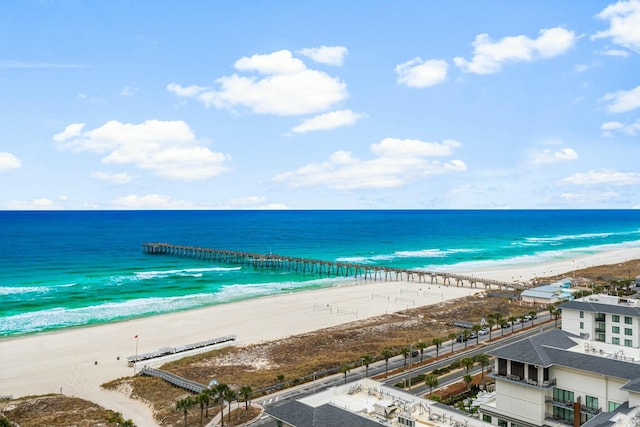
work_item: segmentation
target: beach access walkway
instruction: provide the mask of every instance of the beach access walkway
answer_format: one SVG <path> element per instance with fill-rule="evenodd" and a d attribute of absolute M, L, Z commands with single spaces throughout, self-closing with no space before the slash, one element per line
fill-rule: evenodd
<path fill-rule="evenodd" d="M 488 289 L 494 288 L 516 290 L 524 290 L 531 287 L 525 283 L 509 282 L 460 274 L 412 269 L 408 269 L 352 263 L 325 261 L 312 259 L 284 256 L 273 254 L 259 254 L 229 250 L 178 245 L 166 243 L 143 243 L 144 253 L 196 258 L 231 264 L 247 265 L 255 268 L 276 269 L 329 277 L 352 277 L 359 280 L 386 281 L 414 281 L 435 284 L 442 282 L 446 286 L 454 285 L 475 288 L 481 285 Z"/>

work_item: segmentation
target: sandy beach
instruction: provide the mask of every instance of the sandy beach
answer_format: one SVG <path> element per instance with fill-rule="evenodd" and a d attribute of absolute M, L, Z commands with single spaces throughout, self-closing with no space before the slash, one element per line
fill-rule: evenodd
<path fill-rule="evenodd" d="M 136 354 L 155 351 L 163 347 L 173 347 L 233 334 L 237 335 L 238 345 L 248 344 L 277 339 L 374 316 L 469 295 L 485 289 L 410 282 L 394 282 L 361 282 L 330 288 L 254 299 L 176 313 L 90 327 L 75 328 L 62 331 L 0 340 L 0 395 L 22 396 L 61 393 L 81 397 L 122 413 L 127 418 L 131 418 L 139 425 L 156 425 L 149 408 L 120 394 L 100 389 L 100 384 L 120 377 L 133 375 L 133 368 L 127 366 L 126 357 Z M 514 278 L 525 281 L 538 277 L 562 274 L 569 276 L 573 270 L 593 265 L 613 264 L 631 259 L 640 259 L 640 249 L 616 251 L 559 262 L 514 269 L 501 269 L 473 272 L 478 277 L 510 281 Z"/>

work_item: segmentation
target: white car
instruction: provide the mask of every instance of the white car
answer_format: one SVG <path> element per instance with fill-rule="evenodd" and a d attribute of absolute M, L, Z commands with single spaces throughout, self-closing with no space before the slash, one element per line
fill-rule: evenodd
<path fill-rule="evenodd" d="M 478 335 L 488 335 L 490 331 L 489 328 L 485 328 L 481 329 L 478 333 Z"/>

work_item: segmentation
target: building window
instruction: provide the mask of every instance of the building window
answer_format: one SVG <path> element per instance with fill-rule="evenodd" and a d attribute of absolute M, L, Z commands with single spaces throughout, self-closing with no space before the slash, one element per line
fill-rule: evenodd
<path fill-rule="evenodd" d="M 606 334 L 604 333 L 596 333 L 594 337 L 595 341 L 605 342 L 606 340 Z"/>
<path fill-rule="evenodd" d="M 619 333 L 620 331 L 620 327 L 618 326 L 612 326 L 612 333 Z"/>
<path fill-rule="evenodd" d="M 596 313 L 595 316 L 595 321 L 605 322 L 606 320 L 606 314 L 604 313 Z"/>
<path fill-rule="evenodd" d="M 609 401 L 608 404 L 608 412 L 612 412 L 620 406 L 620 403 L 615 402 L 611 401 Z"/>
<path fill-rule="evenodd" d="M 566 403 L 570 403 L 574 401 L 574 392 L 565 390 L 558 388 L 554 388 L 553 391 L 553 400 L 559 402 Z"/>
<path fill-rule="evenodd" d="M 620 343 L 620 338 L 616 337 L 612 337 L 612 344 L 617 345 L 621 344 Z"/>
<path fill-rule="evenodd" d="M 625 335 L 630 336 L 634 335 L 633 334 L 632 328 L 625 328 Z"/>
<path fill-rule="evenodd" d="M 573 423 L 574 416 L 574 412 L 571 408 L 554 406 L 553 409 L 553 417 L 557 420 L 559 420 L 567 422 L 571 424 Z"/>
<path fill-rule="evenodd" d="M 580 329 L 584 329 L 584 322 L 581 321 L 580 324 Z"/>
<path fill-rule="evenodd" d="M 501 427 L 507 427 L 508 424 L 507 421 L 499 418 L 498 421 L 498 426 Z"/>
<path fill-rule="evenodd" d="M 612 315 L 612 322 L 619 323 L 620 319 L 620 316 L 618 315 Z"/>
<path fill-rule="evenodd" d="M 582 311 L 580 311 L 580 317 L 581 319 L 584 318 L 584 312 Z"/>
<path fill-rule="evenodd" d="M 490 423 L 491 425 L 492 421 L 492 417 L 490 415 L 484 414 L 483 414 L 482 418 L 484 422 Z"/>
<path fill-rule="evenodd" d="M 587 408 L 593 410 L 598 410 L 598 399 L 599 398 L 587 395 L 586 394 L 586 399 L 585 403 Z"/>
<path fill-rule="evenodd" d="M 624 323 L 626 324 L 630 324 L 628 325 L 632 324 L 632 317 L 626 316 L 624 318 Z"/>
<path fill-rule="evenodd" d="M 624 345 L 627 347 L 632 347 L 633 345 L 633 341 L 630 339 L 625 339 L 624 341 Z"/>

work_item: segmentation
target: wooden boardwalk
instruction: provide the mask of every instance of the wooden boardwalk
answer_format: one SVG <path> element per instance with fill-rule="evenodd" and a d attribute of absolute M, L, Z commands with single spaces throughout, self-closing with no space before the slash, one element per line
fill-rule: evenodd
<path fill-rule="evenodd" d="M 525 284 L 507 282 L 491 279 L 486 279 L 473 276 L 450 273 L 408 269 L 360 264 L 326 261 L 269 254 L 260 254 L 228 250 L 176 245 L 165 243 L 143 243 L 144 253 L 169 255 L 202 259 L 225 263 L 247 265 L 257 268 L 277 269 L 330 277 L 351 277 L 362 280 L 385 281 L 416 281 L 420 283 L 441 283 L 448 285 L 475 287 L 482 285 L 486 289 L 494 287 L 500 289 L 523 290 L 529 288 Z"/>

